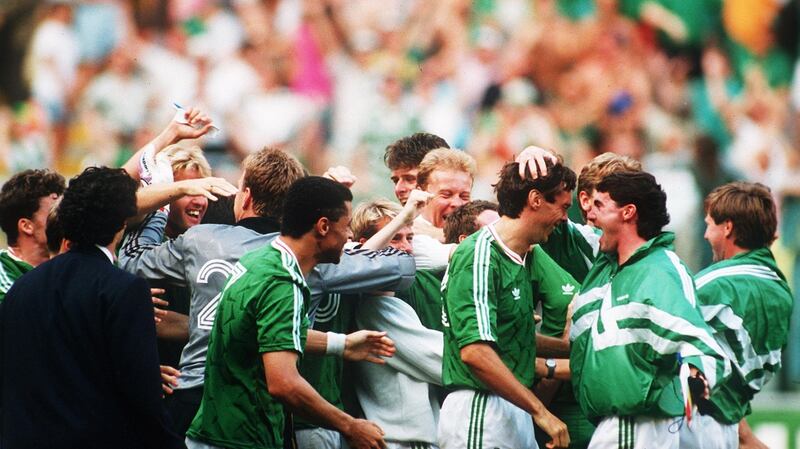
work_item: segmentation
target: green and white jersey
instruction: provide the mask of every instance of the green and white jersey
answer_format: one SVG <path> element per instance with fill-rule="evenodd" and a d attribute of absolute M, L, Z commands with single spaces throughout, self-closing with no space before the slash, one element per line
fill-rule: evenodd
<path fill-rule="evenodd" d="M 441 290 L 443 271 L 417 270 L 414 282 L 409 289 L 397 292 L 396 296 L 401 299 L 412 307 L 421 321 L 422 325 L 429 329 L 443 332 L 442 319 L 442 295 Z"/>
<path fill-rule="evenodd" d="M 699 273 L 695 278 L 698 296 L 698 304 L 705 320 L 713 329 L 715 338 L 732 362 L 734 369 L 733 373 L 710 398 L 714 406 L 713 417 L 723 423 L 736 424 L 750 412 L 750 401 L 772 377 L 781 365 L 781 349 L 787 342 L 793 303 L 793 298 L 784 276 L 778 268 L 771 252 L 767 247 L 739 254 L 731 258 L 714 264 Z"/>
<path fill-rule="evenodd" d="M 343 358 L 339 357 L 311 354 L 307 354 L 301 359 L 299 369 L 301 374 L 318 393 L 327 401 L 341 410 L 344 410 L 341 385 L 342 381 Z M 320 304 L 312 328 L 317 331 L 324 332 L 346 333 L 351 329 L 354 317 L 354 307 L 358 300 L 358 295 L 343 295 L 336 293 L 328 293 Z M 294 429 L 305 429 L 316 428 L 320 426 L 305 421 L 301 416 L 294 416 Z"/>
<path fill-rule="evenodd" d="M 2 303 L 6 294 L 16 280 L 24 274 L 33 269 L 31 265 L 19 258 L 15 256 L 7 250 L 0 250 L 0 303 Z"/>
<path fill-rule="evenodd" d="M 571 275 L 579 282 L 583 281 L 593 264 L 599 251 L 600 230 L 586 225 L 567 221 L 555 227 L 548 240 L 540 245 L 554 261 Z"/>
<path fill-rule="evenodd" d="M 493 225 L 488 225 L 463 241 L 453 255 L 442 283 L 444 304 L 443 311 L 444 341 L 443 380 L 446 387 L 490 391 L 460 359 L 460 349 L 467 345 L 478 342 L 490 343 L 521 384 L 531 387 L 534 381 L 535 339 L 534 309 L 537 302 L 553 304 L 563 296 L 563 287 L 573 284 L 562 283 L 559 276 L 567 276 L 538 246 L 521 258 L 507 247 L 498 236 Z"/>
<path fill-rule="evenodd" d="M 310 292 L 295 255 L 278 237 L 264 247 L 244 255 L 237 264 L 224 289 L 210 336 L 205 375 L 205 385 L 202 402 L 186 436 L 216 446 L 237 449 L 283 449 L 284 414 L 283 405 L 268 394 L 261 354 L 270 352 L 294 351 L 302 355 L 308 327 L 307 308 Z"/>
<path fill-rule="evenodd" d="M 572 341 L 570 365 L 575 396 L 589 419 L 594 420 L 613 415 L 643 415 L 657 417 L 679 416 L 683 414 L 683 400 L 679 378 L 680 359 L 702 370 L 712 388 L 730 373 L 730 363 L 696 307 L 695 287 L 688 271 L 672 250 L 673 233 L 662 233 L 641 246 L 623 265 L 617 265 L 617 255 L 601 254 L 588 274 L 573 307 L 573 318 L 570 337 Z"/>
<path fill-rule="evenodd" d="M 529 267 L 533 291 L 538 294 L 536 300 L 539 306 L 542 319 L 539 331 L 542 335 L 560 338 L 563 334 L 566 324 L 568 307 L 573 299 L 580 289 L 580 284 L 566 271 L 553 260 L 544 249 L 537 244 L 531 252 L 533 260 Z"/>

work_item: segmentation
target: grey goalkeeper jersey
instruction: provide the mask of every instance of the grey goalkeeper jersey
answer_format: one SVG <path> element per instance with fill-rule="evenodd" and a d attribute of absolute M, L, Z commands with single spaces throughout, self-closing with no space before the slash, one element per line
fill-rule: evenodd
<path fill-rule="evenodd" d="M 179 389 L 193 388 L 202 385 L 209 338 L 222 290 L 237 261 L 246 253 L 263 246 L 276 237 L 279 233 L 263 234 L 243 226 L 202 224 L 192 227 L 179 237 L 162 243 L 167 216 L 162 211 L 148 217 L 141 227 L 127 235 L 119 255 L 119 266 L 125 270 L 146 279 L 164 279 L 189 288 L 191 292 L 189 314 L 189 341 L 181 353 Z M 309 316 L 312 321 L 323 295 L 330 293 L 353 294 L 379 290 L 401 290 L 409 287 L 415 276 L 415 259 L 404 252 L 389 249 L 380 251 L 357 250 L 345 252 L 339 264 L 319 264 L 306 279 L 312 293 Z"/>

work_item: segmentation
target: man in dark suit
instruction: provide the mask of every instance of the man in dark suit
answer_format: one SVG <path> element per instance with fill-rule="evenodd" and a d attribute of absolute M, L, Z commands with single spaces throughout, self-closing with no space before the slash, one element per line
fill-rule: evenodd
<path fill-rule="evenodd" d="M 120 239 L 127 219 L 136 213 L 136 183 L 120 169 L 89 168 L 71 181 L 57 212 L 65 237 L 73 244 L 70 251 L 42 264 L 19 279 L 8 293 L 0 311 L 0 378 L 2 406 L 2 445 L 4 449 L 27 448 L 180 448 L 181 441 L 172 431 L 162 401 L 152 304 L 146 281 L 114 267 L 114 249 Z"/>

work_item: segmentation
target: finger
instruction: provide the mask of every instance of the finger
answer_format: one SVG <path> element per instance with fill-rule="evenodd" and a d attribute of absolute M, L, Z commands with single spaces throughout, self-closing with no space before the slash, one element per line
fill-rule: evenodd
<path fill-rule="evenodd" d="M 378 357 L 372 355 L 368 355 L 364 360 L 371 363 L 382 365 L 386 363 L 384 360 Z"/>
<path fill-rule="evenodd" d="M 162 309 L 156 308 L 154 306 L 154 316 L 158 318 L 158 319 L 162 319 L 165 318 L 168 312 Z"/>
<path fill-rule="evenodd" d="M 165 307 L 169 305 L 169 302 L 165 300 L 156 297 L 152 297 L 152 302 L 155 306 L 156 305 Z"/>
<path fill-rule="evenodd" d="M 543 156 L 538 154 L 535 158 L 536 164 L 538 168 L 538 172 L 541 177 L 547 176 L 547 167 Z"/>
<path fill-rule="evenodd" d="M 171 394 L 173 393 L 173 389 L 169 386 L 167 384 L 163 384 L 162 382 L 162 389 L 165 394 Z"/>
<path fill-rule="evenodd" d="M 518 162 L 518 164 L 519 176 L 523 179 L 525 179 L 525 171 L 527 167 L 529 171 L 532 171 L 530 167 L 531 166 L 530 159 L 526 159 Z"/>
<path fill-rule="evenodd" d="M 167 365 L 160 365 L 160 369 L 162 373 L 164 373 L 175 376 L 180 376 L 180 373 L 181 374 L 179 370 L 171 366 Z"/>
<path fill-rule="evenodd" d="M 161 323 L 162 321 L 162 319 L 157 316 L 154 316 L 154 320 L 157 325 Z"/>
<path fill-rule="evenodd" d="M 152 288 L 150 289 L 152 297 L 153 296 L 159 296 L 165 293 L 165 289 L 161 288 Z"/>

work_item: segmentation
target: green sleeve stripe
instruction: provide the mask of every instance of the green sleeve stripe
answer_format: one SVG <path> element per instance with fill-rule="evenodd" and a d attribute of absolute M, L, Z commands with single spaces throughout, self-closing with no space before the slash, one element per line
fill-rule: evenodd
<path fill-rule="evenodd" d="M 744 378 L 752 372 L 756 370 L 763 370 L 766 365 L 771 365 L 775 366 L 781 364 L 781 349 L 777 349 L 763 353 L 757 353 L 752 343 L 752 340 L 747 330 L 741 317 L 737 316 L 729 306 L 725 305 L 718 305 L 714 306 L 707 306 L 701 307 L 705 319 L 707 313 L 712 315 L 728 329 L 728 333 L 722 332 L 717 334 L 719 338 L 724 338 L 726 334 L 735 334 L 736 342 L 725 342 L 730 346 L 734 346 L 734 343 L 743 350 L 740 354 L 728 354 L 732 361 L 736 363 L 736 367 Z M 756 382 L 750 386 L 758 391 L 766 381 L 760 383 Z"/>
<path fill-rule="evenodd" d="M 292 284 L 294 296 L 293 319 L 292 334 L 294 347 L 299 353 L 303 353 L 303 347 L 301 343 L 300 332 L 302 320 L 302 314 L 303 296 L 298 284 Z"/>
<path fill-rule="evenodd" d="M 711 271 L 698 278 L 696 282 L 697 289 L 703 288 L 709 283 L 720 278 L 730 276 L 751 276 L 771 280 L 782 280 L 775 272 L 768 268 L 760 265 L 735 265 Z"/>
<path fill-rule="evenodd" d="M 476 244 L 474 252 L 473 269 L 473 299 L 476 311 L 476 315 L 480 339 L 486 341 L 497 341 L 492 334 L 490 317 L 488 303 L 488 283 L 490 267 L 490 248 L 491 240 L 487 231 L 476 239 Z"/>
<path fill-rule="evenodd" d="M 631 303 L 615 307 L 599 315 L 606 331 L 593 336 L 593 347 L 597 351 L 616 346 L 620 346 L 635 343 L 644 343 L 660 354 L 675 354 L 679 353 L 683 355 L 711 356 L 716 358 L 725 359 L 723 377 L 730 372 L 730 366 L 721 347 L 705 329 L 696 326 L 684 318 L 670 314 L 655 307 L 640 303 Z M 659 335 L 650 328 L 632 329 L 619 328 L 618 322 L 625 319 L 646 320 L 656 326 L 682 336 L 681 340 L 669 339 Z M 717 378 L 717 372 L 705 373 L 710 386 L 715 385 Z M 707 348 L 705 352 L 687 340 L 693 340 Z"/>
<path fill-rule="evenodd" d="M 2 261 L 0 261 L 0 291 L 5 293 L 12 287 L 13 283 L 8 276 L 4 266 L 2 265 Z"/>
<path fill-rule="evenodd" d="M 691 276 L 681 262 L 677 255 L 673 251 L 667 250 L 665 252 L 675 269 L 678 273 L 680 278 L 684 296 L 693 307 L 696 306 L 696 294 L 694 284 Z"/>

